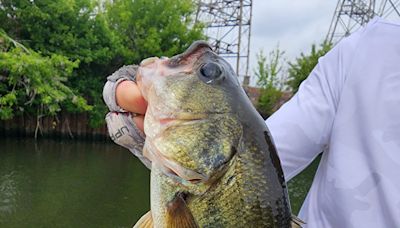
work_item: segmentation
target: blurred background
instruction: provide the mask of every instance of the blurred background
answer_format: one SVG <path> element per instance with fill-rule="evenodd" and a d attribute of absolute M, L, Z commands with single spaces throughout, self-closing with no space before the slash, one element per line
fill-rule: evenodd
<path fill-rule="evenodd" d="M 102 89 L 107 77 L 123 65 L 136 64 L 149 56 L 172 56 L 185 50 L 193 41 L 201 39 L 208 40 L 218 54 L 224 57 L 236 71 L 245 91 L 263 117 L 267 118 L 296 92 L 300 84 L 309 74 L 322 56 L 338 42 L 377 16 L 396 21 L 400 19 L 400 0 L 347 0 L 325 1 L 310 0 L 298 2 L 286 0 L 180 0 L 0 0 L 0 136 L 0 227 L 131 227 L 149 208 L 149 171 L 126 150 L 113 144 L 109 139 L 104 120 L 107 109 L 102 100 Z M 297 213 L 311 184 L 318 162 L 318 157 L 305 171 L 288 183 L 293 210 Z"/>

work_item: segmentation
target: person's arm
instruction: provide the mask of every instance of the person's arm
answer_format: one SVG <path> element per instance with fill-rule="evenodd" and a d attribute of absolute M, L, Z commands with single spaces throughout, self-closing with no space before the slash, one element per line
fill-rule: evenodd
<path fill-rule="evenodd" d="M 319 62 L 307 79 L 301 84 L 298 91 L 291 100 L 282 106 L 279 110 L 265 121 L 270 131 L 278 152 L 287 182 L 311 163 L 314 158 L 326 148 L 329 144 L 333 124 L 337 108 L 341 98 L 341 90 L 348 72 L 346 71 L 351 63 L 352 55 L 356 47 L 359 34 L 355 34 L 350 37 L 337 44 L 334 48 L 323 57 L 319 59 Z"/>

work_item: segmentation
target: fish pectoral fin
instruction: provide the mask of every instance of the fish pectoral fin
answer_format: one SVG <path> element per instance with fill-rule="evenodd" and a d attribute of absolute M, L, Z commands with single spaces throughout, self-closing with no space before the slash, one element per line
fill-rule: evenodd
<path fill-rule="evenodd" d="M 294 215 L 292 215 L 291 218 L 291 227 L 294 228 L 301 228 L 303 224 L 307 224 L 306 223 Z"/>
<path fill-rule="evenodd" d="M 153 228 L 153 221 L 151 211 L 148 212 L 139 219 L 137 223 L 132 227 L 134 228 Z"/>
<path fill-rule="evenodd" d="M 185 200 L 179 195 L 177 195 L 174 199 L 167 204 L 166 226 L 168 228 L 198 228 L 198 226 L 191 212 L 187 206 Z"/>

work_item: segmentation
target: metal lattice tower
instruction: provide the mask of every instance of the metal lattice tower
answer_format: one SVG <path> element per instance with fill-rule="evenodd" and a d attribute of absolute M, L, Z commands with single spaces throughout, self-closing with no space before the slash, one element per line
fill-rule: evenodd
<path fill-rule="evenodd" d="M 252 0 L 198 0 L 198 9 L 196 17 L 196 21 L 200 21 L 205 24 L 206 28 L 205 31 L 209 41 L 219 55 L 223 57 L 234 66 L 239 77 L 246 86 L 249 82 L 249 66 L 250 44 L 251 29 L 252 7 Z"/>
<path fill-rule="evenodd" d="M 361 26 L 367 23 L 375 16 L 379 16 L 385 18 L 400 18 L 400 0 L 339 0 L 331 23 L 329 31 L 327 35 L 326 40 L 330 42 L 335 43 L 342 39 L 343 37 L 347 36 L 357 29 Z"/>

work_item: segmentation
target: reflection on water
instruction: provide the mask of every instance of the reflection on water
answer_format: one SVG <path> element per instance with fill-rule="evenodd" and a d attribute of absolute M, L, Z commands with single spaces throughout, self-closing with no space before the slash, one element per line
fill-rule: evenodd
<path fill-rule="evenodd" d="M 17 172 L 12 171 L 11 172 L 2 176 L 0 176 L 0 192 L 3 194 L 0 194 L 0 214 L 3 215 L 9 215 L 16 211 L 15 210 L 16 200 L 18 192 L 18 188 L 16 187 L 16 183 L 15 178 L 19 175 L 15 173 Z"/>
<path fill-rule="evenodd" d="M 36 143 L 30 139 L 0 139 L 0 227 L 132 227 L 139 217 L 149 210 L 149 171 L 126 150 L 111 143 L 75 141 L 40 140 Z M 306 174 L 295 179 L 288 184 L 291 195 L 292 207 L 298 208 L 304 198 L 313 175 L 313 171 L 317 164 Z"/>
<path fill-rule="evenodd" d="M 2 139 L 0 145 L 0 227 L 130 227 L 143 214 L 149 209 L 149 173 L 140 162 L 133 158 L 130 153 L 111 143 L 43 140 L 35 144 L 33 140 Z"/>

